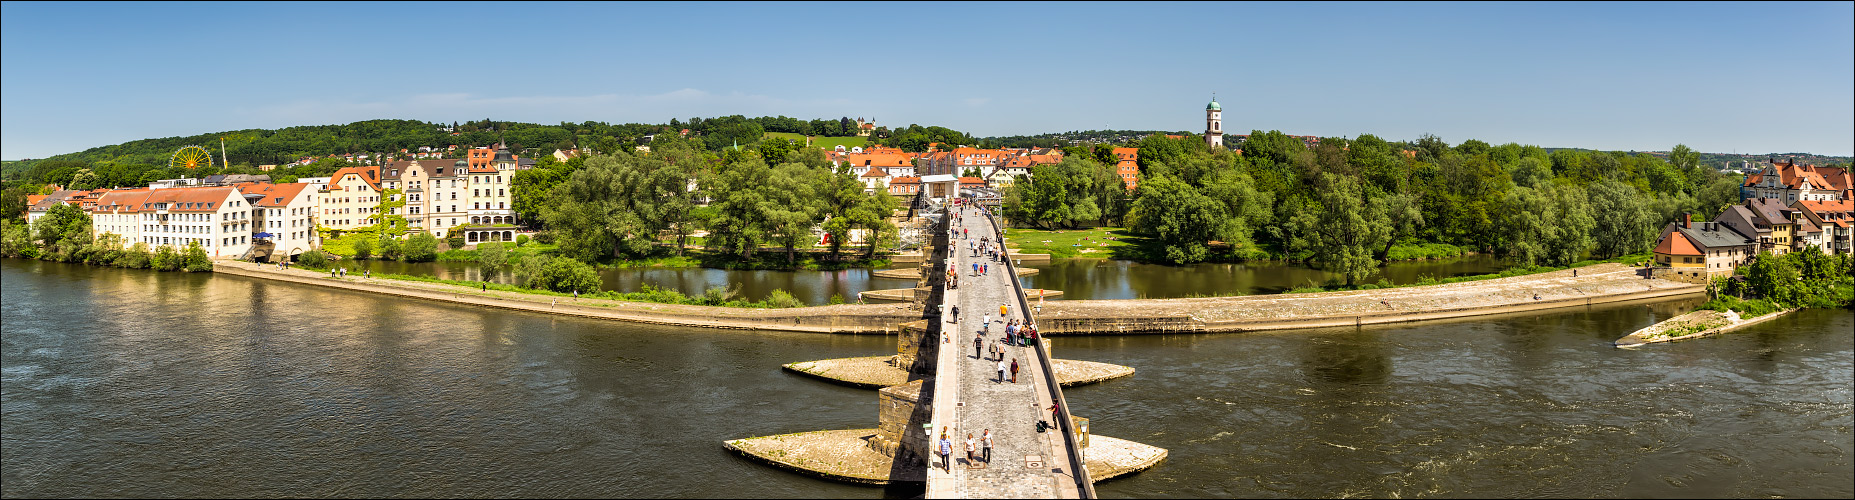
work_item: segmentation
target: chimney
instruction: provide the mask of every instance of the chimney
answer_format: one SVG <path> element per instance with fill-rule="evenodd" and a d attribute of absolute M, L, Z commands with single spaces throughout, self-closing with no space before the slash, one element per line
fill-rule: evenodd
<path fill-rule="evenodd" d="M 1683 223 L 1684 227 L 1692 229 L 1693 227 L 1691 213 L 1685 212 L 1683 214 Z"/>

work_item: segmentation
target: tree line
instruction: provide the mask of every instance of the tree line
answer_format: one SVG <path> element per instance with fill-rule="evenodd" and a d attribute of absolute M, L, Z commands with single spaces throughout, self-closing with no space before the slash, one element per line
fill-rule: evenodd
<path fill-rule="evenodd" d="M 786 140 L 767 141 L 754 149 L 727 149 L 718 155 L 700 148 L 690 140 L 660 138 L 648 154 L 619 152 L 560 162 L 544 159 L 533 169 L 516 173 L 512 188 L 518 199 L 515 209 L 520 216 L 547 229 L 563 255 L 583 260 L 644 258 L 668 252 L 684 254 L 696 232 L 705 232 L 704 247 L 717 254 L 751 261 L 765 247 L 781 248 L 788 266 L 797 263 L 797 250 L 812 247 L 820 235 L 829 234 L 829 255 L 837 259 L 853 230 L 867 230 L 875 243 L 863 249 L 863 259 L 874 258 L 876 249 L 895 243 L 897 229 L 887 219 L 898 205 L 886 192 L 867 193 L 848 167 L 833 167 L 820 149 L 800 147 Z"/>
<path fill-rule="evenodd" d="M 1093 148 L 1074 151 L 1060 164 L 1034 167 L 1031 179 L 1006 190 L 1004 214 L 1016 224 L 1035 227 L 1075 227 L 1082 224 L 1121 225 L 1152 239 L 1164 261 L 1180 264 L 1212 260 L 1279 258 L 1312 262 L 1344 275 L 1350 286 L 1375 273 L 1395 244 L 1445 243 L 1510 258 L 1518 265 L 1567 265 L 1587 256 L 1607 258 L 1647 251 L 1661 226 L 1688 211 L 1705 217 L 1738 200 L 1740 179 L 1700 165 L 1697 152 L 1678 144 L 1665 160 L 1652 155 L 1611 152 L 1554 151 L 1511 143 L 1497 146 L 1473 139 L 1454 146 L 1427 134 L 1414 142 L 1390 142 L 1368 134 L 1353 139 L 1323 138 L 1313 147 L 1277 131 L 1256 131 L 1235 151 L 1211 151 L 1199 137 L 1170 138 L 1154 134 L 1138 141 L 1139 187 L 1132 194 L 1121 189 L 1112 162 Z"/>

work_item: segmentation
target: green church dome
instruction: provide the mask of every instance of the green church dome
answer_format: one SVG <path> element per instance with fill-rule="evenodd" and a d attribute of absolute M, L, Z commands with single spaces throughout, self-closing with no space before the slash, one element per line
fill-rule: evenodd
<path fill-rule="evenodd" d="M 1206 110 L 1210 111 L 1214 110 L 1221 111 L 1221 107 L 1218 102 L 1217 103 L 1214 99 L 1206 106 Z"/>

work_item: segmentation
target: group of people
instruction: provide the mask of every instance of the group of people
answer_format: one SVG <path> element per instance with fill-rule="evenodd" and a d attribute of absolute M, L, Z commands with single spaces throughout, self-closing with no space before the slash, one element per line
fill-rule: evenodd
<path fill-rule="evenodd" d="M 992 461 L 993 436 L 989 429 L 984 429 L 981 435 L 976 439 L 972 433 L 968 433 L 965 443 L 966 456 L 969 463 L 980 461 L 987 463 Z M 946 427 L 943 426 L 936 451 L 941 455 L 943 465 L 947 471 L 951 472 L 951 459 L 952 445 Z"/>
<path fill-rule="evenodd" d="M 345 278 L 347 272 L 345 267 L 334 267 L 330 269 L 331 273 L 331 278 Z M 363 270 L 363 278 L 371 278 L 371 270 Z"/>

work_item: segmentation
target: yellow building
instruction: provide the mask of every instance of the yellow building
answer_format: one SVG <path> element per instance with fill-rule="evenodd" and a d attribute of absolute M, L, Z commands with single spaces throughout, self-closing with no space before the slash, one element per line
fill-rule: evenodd
<path fill-rule="evenodd" d="M 378 166 L 342 168 L 334 173 L 326 187 L 318 193 L 320 218 L 318 223 L 321 227 L 338 231 L 354 230 L 378 223 L 377 210 L 381 201 L 380 174 Z"/>

